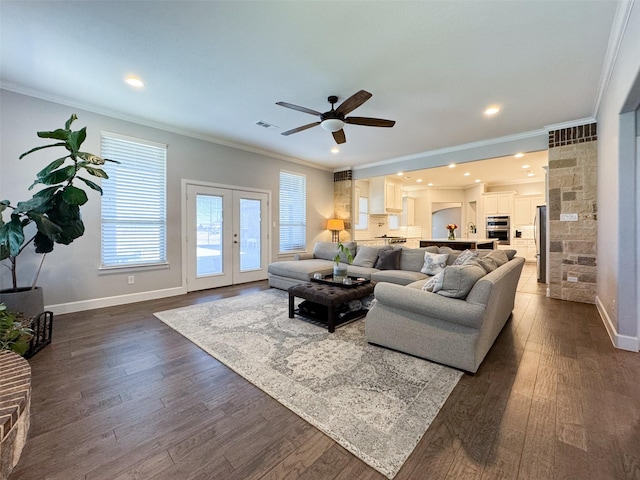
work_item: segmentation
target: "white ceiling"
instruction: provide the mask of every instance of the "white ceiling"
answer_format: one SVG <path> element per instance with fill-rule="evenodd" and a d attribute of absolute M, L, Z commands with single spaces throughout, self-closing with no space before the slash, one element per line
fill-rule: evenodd
<path fill-rule="evenodd" d="M 618 1 L 381 1 L 376 2 L 208 1 L 0 1 L 1 42 L 0 85 L 8 89 L 107 114 L 276 155 L 308 161 L 329 169 L 359 166 L 448 147 L 537 130 L 549 125 L 592 117 L 596 105 L 606 53 Z M 397 120 L 393 129 L 346 125 L 346 142 L 335 155 L 328 152 L 335 144 L 330 134 L 318 127 L 284 137 L 279 133 L 315 121 L 311 115 L 277 106 L 279 100 L 321 111 L 328 111 L 327 95 L 338 95 L 340 102 L 362 88 L 374 96 L 351 114 Z M 144 90 L 135 90 L 123 83 L 123 76 L 134 73 L 147 82 Z M 496 103 L 503 110 L 493 118 L 485 118 L 482 110 Z M 254 125 L 258 120 L 277 125 L 279 129 L 267 129 Z"/>

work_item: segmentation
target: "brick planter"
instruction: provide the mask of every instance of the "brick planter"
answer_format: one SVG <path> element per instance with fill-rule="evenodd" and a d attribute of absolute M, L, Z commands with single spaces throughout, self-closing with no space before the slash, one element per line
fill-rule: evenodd
<path fill-rule="evenodd" d="M 10 351 L 0 351 L 0 479 L 5 480 L 18 462 L 27 438 L 27 434 L 30 423 L 31 371 L 28 362 L 20 356 Z"/>

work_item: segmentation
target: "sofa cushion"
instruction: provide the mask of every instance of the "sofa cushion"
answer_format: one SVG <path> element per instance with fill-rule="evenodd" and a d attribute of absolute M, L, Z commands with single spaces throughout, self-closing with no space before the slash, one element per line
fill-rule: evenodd
<path fill-rule="evenodd" d="M 447 265 L 453 265 L 455 261 L 462 252 L 459 250 L 455 250 L 449 247 L 439 247 L 439 253 L 442 254 L 447 254 L 448 256 L 447 261 Z"/>
<path fill-rule="evenodd" d="M 400 264 L 400 269 L 409 271 L 420 272 L 424 264 L 424 252 L 438 253 L 438 247 L 426 247 L 417 249 L 403 248 L 401 249 Z"/>
<path fill-rule="evenodd" d="M 510 260 L 508 257 L 506 252 L 502 250 L 493 250 L 484 258 L 489 258 L 495 261 L 498 266 L 502 266 Z"/>
<path fill-rule="evenodd" d="M 441 278 L 436 280 L 433 288 L 433 292 L 446 297 L 461 299 L 465 298 L 471 290 L 475 283 L 486 274 L 483 268 L 475 265 L 452 265 L 447 267 L 443 270 Z"/>
<path fill-rule="evenodd" d="M 373 268 L 376 263 L 380 250 L 388 250 L 392 248 L 387 245 L 384 246 L 362 246 L 358 247 L 357 252 L 352 264 L 357 266 Z"/>
<path fill-rule="evenodd" d="M 316 259 L 321 259 L 333 261 L 334 258 L 338 252 L 338 243 L 332 242 L 316 242 L 314 246 L 313 254 Z M 343 246 L 351 251 L 353 257 L 355 255 L 357 246 L 356 242 L 343 242 Z M 341 252 L 341 262 L 347 262 L 347 256 L 346 252 Z"/>
<path fill-rule="evenodd" d="M 478 253 L 473 251 L 469 249 L 465 249 L 462 253 L 458 255 L 456 259 L 454 260 L 453 265 L 463 265 L 467 259 L 472 258 L 478 257 Z"/>
<path fill-rule="evenodd" d="M 437 254 L 425 251 L 424 256 L 424 263 L 421 272 L 428 275 L 435 275 L 442 271 L 447 264 L 448 254 L 446 253 L 439 253 Z"/>
<path fill-rule="evenodd" d="M 487 256 L 484 257 L 475 257 L 467 259 L 464 264 L 467 265 L 475 265 L 480 267 L 484 269 L 487 274 L 494 270 L 498 268 L 498 266 L 495 260 Z"/>
<path fill-rule="evenodd" d="M 381 270 L 371 274 L 371 280 L 375 282 L 382 282 L 393 283 L 401 285 L 407 285 L 416 281 L 426 279 L 427 276 L 419 272 L 415 272 L 403 270 Z"/>
<path fill-rule="evenodd" d="M 400 260 L 401 250 L 397 249 L 391 250 L 381 250 L 378 255 L 378 259 L 374 267 L 381 270 L 400 270 Z"/>
<path fill-rule="evenodd" d="M 348 276 L 357 277 L 361 277 L 366 279 L 370 279 L 372 274 L 378 271 L 377 269 L 373 268 L 357 266 L 358 265 L 348 265 L 347 270 Z"/>
<path fill-rule="evenodd" d="M 324 275 L 332 274 L 334 262 L 330 261 L 318 259 L 310 259 L 312 260 L 297 261 L 293 260 L 276 262 L 269 264 L 268 268 L 268 272 L 273 275 L 295 279 L 304 282 L 310 280 L 314 273 L 318 272 Z"/>

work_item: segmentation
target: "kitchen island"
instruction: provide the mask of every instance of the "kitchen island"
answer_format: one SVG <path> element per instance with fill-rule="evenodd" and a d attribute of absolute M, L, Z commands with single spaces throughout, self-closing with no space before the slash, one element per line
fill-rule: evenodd
<path fill-rule="evenodd" d="M 448 240 L 446 237 L 441 239 L 426 239 L 420 240 L 419 245 L 421 247 L 436 246 L 445 246 L 456 250 L 475 249 L 497 249 L 496 240 L 492 239 L 481 239 L 463 238 L 452 240 Z"/>

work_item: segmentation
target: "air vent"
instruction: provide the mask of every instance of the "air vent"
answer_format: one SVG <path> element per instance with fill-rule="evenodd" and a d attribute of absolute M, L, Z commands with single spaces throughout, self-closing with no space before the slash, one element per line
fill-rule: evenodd
<path fill-rule="evenodd" d="M 260 121 L 259 121 L 255 124 L 266 129 L 275 129 L 280 128 L 277 126 L 266 122 Z"/>

